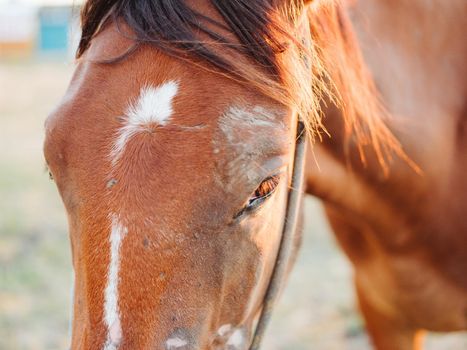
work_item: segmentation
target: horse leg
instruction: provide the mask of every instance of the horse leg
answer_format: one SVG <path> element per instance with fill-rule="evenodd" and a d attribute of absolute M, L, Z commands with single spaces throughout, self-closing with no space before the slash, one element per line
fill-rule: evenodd
<path fill-rule="evenodd" d="M 366 327 L 374 346 L 378 350 L 422 350 L 423 346 L 423 340 L 424 332 L 416 329 L 396 317 L 392 317 L 380 311 L 369 302 L 366 291 L 359 286 L 357 281 L 356 285 L 357 293 L 360 309 L 365 319 Z"/>

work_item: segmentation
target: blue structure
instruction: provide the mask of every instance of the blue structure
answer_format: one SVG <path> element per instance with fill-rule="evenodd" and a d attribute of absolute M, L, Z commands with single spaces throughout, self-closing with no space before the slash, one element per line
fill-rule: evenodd
<path fill-rule="evenodd" d="M 71 25 L 72 15 L 72 7 L 68 6 L 59 6 L 55 7 L 44 7 L 39 10 L 39 36 L 38 49 L 40 53 L 60 53 L 67 54 L 69 47 L 69 33 Z"/>

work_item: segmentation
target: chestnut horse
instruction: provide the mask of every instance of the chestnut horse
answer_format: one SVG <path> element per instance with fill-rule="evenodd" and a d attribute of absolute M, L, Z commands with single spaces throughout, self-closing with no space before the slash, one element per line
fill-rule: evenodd
<path fill-rule="evenodd" d="M 368 330 L 377 349 L 417 349 L 422 347 L 422 329 L 441 332 L 467 329 L 467 163 L 467 2 L 463 0 L 440 1 L 406 0 L 379 1 L 358 0 L 347 9 L 352 21 L 342 21 L 349 34 L 354 27 L 364 57 L 391 117 L 386 123 L 402 144 L 407 155 L 415 162 L 412 166 L 413 171 L 403 162 L 396 159 L 388 165 L 388 176 L 382 176 L 375 159 L 367 158 L 366 166 L 362 166 L 358 145 L 346 141 L 342 131 L 345 127 L 337 109 L 328 109 L 325 126 L 332 137 L 314 148 L 316 160 L 309 158 L 307 176 L 308 192 L 322 199 L 336 237 L 355 267 L 355 281 L 360 307 L 366 321 Z M 336 43 L 334 56 L 345 49 L 347 44 L 328 35 L 329 40 Z"/>
<path fill-rule="evenodd" d="M 306 183 L 308 192 L 323 199 L 338 238 L 356 266 L 360 303 L 376 346 L 382 349 L 409 349 L 416 328 L 448 330 L 464 328 L 457 313 L 465 311 L 461 269 L 463 237 L 450 235 L 447 243 L 441 242 L 436 227 L 463 230 L 448 218 L 462 211 L 461 201 L 445 206 L 442 218 L 412 205 L 422 198 L 430 198 L 428 169 L 414 151 L 421 139 L 402 138 L 416 164 L 404 152 L 385 123 L 387 116 L 364 64 L 344 10 L 337 2 L 289 0 L 167 1 L 88 0 L 82 10 L 83 29 L 76 70 L 64 99 L 46 122 L 45 156 L 68 213 L 75 280 L 72 325 L 72 349 L 248 349 L 278 255 L 294 163 L 296 127 L 299 114 L 312 138 L 326 128 L 333 138 L 315 146 L 307 163 Z M 460 187 L 461 169 L 442 164 L 444 172 L 454 178 L 447 184 Z M 440 186 L 436 204 L 424 201 L 426 208 L 438 208 L 450 193 L 447 186 Z M 433 282 L 433 287 L 420 291 L 413 288 Z M 328 115 L 323 125 L 319 106 Z M 451 255 L 445 255 L 448 243 L 452 245 Z M 415 192 L 406 197 L 406 185 Z M 294 251 L 286 262 L 293 264 Z"/>

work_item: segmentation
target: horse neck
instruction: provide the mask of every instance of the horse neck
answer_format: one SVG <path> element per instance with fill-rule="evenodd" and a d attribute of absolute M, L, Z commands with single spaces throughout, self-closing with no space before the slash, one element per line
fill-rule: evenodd
<path fill-rule="evenodd" d="M 467 59 L 467 44 L 465 40 L 467 3 L 463 0 L 443 1 L 424 1 L 420 0 L 406 1 L 398 0 L 386 1 L 360 0 L 344 12 L 351 17 L 351 25 L 345 29 L 350 32 L 355 31 L 358 44 L 362 51 L 364 64 L 369 70 L 391 116 L 386 123 L 402 144 L 406 153 L 423 169 L 425 175 L 420 177 L 402 161 L 393 162 L 390 171 L 395 186 L 404 186 L 414 192 L 417 187 L 422 193 L 427 182 L 441 188 L 448 188 L 450 184 L 462 181 L 451 177 L 460 172 L 462 166 L 458 160 L 459 151 L 467 153 L 467 129 L 465 125 L 466 115 L 467 77 L 465 63 Z M 315 159 L 310 159 L 308 183 L 312 184 L 310 191 L 329 197 L 331 193 L 345 193 L 347 189 L 338 187 L 348 181 L 347 165 L 351 164 L 356 174 L 365 179 L 372 179 L 375 184 L 382 175 L 375 159 L 370 158 L 367 167 L 361 167 L 358 150 L 354 143 L 348 143 L 344 131 L 346 123 L 341 110 L 327 104 L 325 125 L 332 137 L 315 146 L 315 152 L 321 171 L 312 171 Z M 326 174 L 326 162 L 332 165 L 333 174 L 341 174 L 343 178 L 333 180 L 318 174 Z M 343 52 L 342 55 L 359 55 L 359 48 L 354 45 L 353 52 Z M 340 85 L 355 86 L 350 80 Z M 398 177 L 404 182 L 396 182 Z"/>
<path fill-rule="evenodd" d="M 358 36 L 365 58 L 391 112 L 408 116 L 415 116 L 421 113 L 420 108 L 426 107 L 428 113 L 433 115 L 433 104 L 437 104 L 436 109 L 456 109 L 463 108 L 466 87 L 465 62 L 467 58 L 467 43 L 465 39 L 467 28 L 467 4 L 466 0 L 434 1 L 415 0 L 409 1 L 398 0 L 384 1 L 359 0 L 351 11 L 354 27 Z M 392 85 L 383 83 L 388 81 L 393 81 Z M 399 83 L 394 85 L 394 78 Z M 399 85 L 397 89 L 392 87 Z"/>
<path fill-rule="evenodd" d="M 331 72 L 339 67 L 333 78 L 337 77 L 337 89 L 347 95 L 346 105 L 357 105 L 356 112 L 359 116 L 357 122 L 368 126 L 377 123 L 384 115 L 379 109 L 365 109 L 372 99 L 371 83 L 365 82 L 367 68 L 376 84 L 386 106 L 391 115 L 391 121 L 387 123 L 393 132 L 404 131 L 400 138 L 424 127 L 425 137 L 433 142 L 442 142 L 443 136 L 465 117 L 465 99 L 467 88 L 466 70 L 464 62 L 467 61 L 467 43 L 464 37 L 467 30 L 467 3 L 463 0 L 453 0 L 448 3 L 441 1 L 404 1 L 400 0 L 385 1 L 360 0 L 339 13 L 338 30 L 341 35 L 343 44 L 339 44 L 339 37 L 325 37 L 322 43 L 334 43 L 326 51 L 331 52 L 329 65 Z M 340 129 L 348 128 L 349 121 L 341 110 L 342 117 L 329 117 L 332 111 L 327 110 L 326 125 L 333 136 L 333 146 L 340 147 L 345 143 L 345 135 L 338 134 Z M 417 148 L 416 140 L 400 139 L 405 144 L 406 150 L 411 151 L 410 147 Z M 310 23 L 320 21 L 325 15 L 310 19 Z M 430 122 L 419 126 L 421 116 Z M 345 21 L 348 15 L 352 21 Z M 364 59 L 359 59 L 362 51 Z"/>

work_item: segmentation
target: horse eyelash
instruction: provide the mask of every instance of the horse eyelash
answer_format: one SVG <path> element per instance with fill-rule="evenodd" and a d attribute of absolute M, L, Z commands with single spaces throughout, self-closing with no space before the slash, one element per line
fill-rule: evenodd
<path fill-rule="evenodd" d="M 260 185 L 255 191 L 254 195 L 257 197 L 262 197 L 266 196 L 274 191 L 279 183 L 280 179 L 280 175 L 274 175 L 262 181 Z M 264 193 L 259 192 L 264 189 Z"/>
<path fill-rule="evenodd" d="M 44 166 L 43 171 L 46 173 L 48 173 L 48 176 L 51 181 L 53 181 L 54 180 L 53 175 L 51 172 L 49 167 L 47 163 L 45 163 Z"/>

